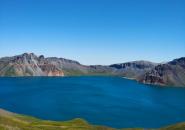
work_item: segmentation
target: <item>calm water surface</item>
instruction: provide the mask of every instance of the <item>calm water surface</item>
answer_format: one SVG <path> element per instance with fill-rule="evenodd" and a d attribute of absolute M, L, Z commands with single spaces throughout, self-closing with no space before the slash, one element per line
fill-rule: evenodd
<path fill-rule="evenodd" d="M 166 88 L 143 85 L 133 81 L 121 78 L 113 77 L 87 77 L 84 76 L 80 77 L 70 77 L 60 78 L 62 77 L 55 78 L 43 77 L 21 78 L 0 78 L 0 107 L 17 113 L 29 115 L 44 119 L 55 120 L 69 120 L 75 118 L 83 118 L 91 123 L 101 125 L 105 125 L 118 128 L 133 127 L 155 128 L 171 124 L 178 122 L 185 121 L 185 88 Z"/>

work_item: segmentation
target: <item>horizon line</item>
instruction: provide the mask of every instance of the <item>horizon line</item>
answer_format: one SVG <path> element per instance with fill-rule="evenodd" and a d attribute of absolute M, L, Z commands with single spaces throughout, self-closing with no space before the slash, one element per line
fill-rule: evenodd
<path fill-rule="evenodd" d="M 8 57 L 12 57 L 26 54 L 30 55 L 34 55 L 38 57 L 43 56 L 45 57 L 43 58 L 55 58 L 69 60 L 77 62 L 82 65 L 88 65 L 86 66 L 94 65 L 98 65 L 102 66 L 100 65 L 104 66 L 116 64 L 120 64 L 134 62 L 150 62 L 156 64 L 164 64 L 168 62 L 173 61 L 173 60 L 185 57 L 185 56 L 177 57 L 167 61 L 157 62 L 155 62 L 148 60 L 141 59 L 137 60 L 133 60 L 122 62 L 117 63 L 105 64 L 84 64 L 77 60 L 72 59 L 64 57 L 56 56 L 46 56 L 42 54 L 38 55 L 36 53 L 32 52 L 23 52 L 25 53 L 18 54 L 7 56 L 0 56 L 0 59 Z"/>

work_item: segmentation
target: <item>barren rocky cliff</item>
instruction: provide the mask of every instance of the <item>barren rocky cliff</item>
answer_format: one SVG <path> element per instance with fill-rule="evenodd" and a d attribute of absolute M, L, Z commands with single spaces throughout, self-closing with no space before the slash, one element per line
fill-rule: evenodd
<path fill-rule="evenodd" d="M 140 81 L 144 83 L 160 85 L 164 85 L 179 86 L 185 86 L 185 58 L 178 58 L 180 59 L 176 59 L 165 64 L 161 64 L 156 66 L 150 71 L 144 74 L 145 75 L 141 77 Z"/>
<path fill-rule="evenodd" d="M 24 54 L 11 57 L 7 57 L 0 59 L 0 75 L 3 76 L 63 76 L 64 74 L 62 70 L 62 69 L 55 65 L 49 60 L 44 58 L 44 56 L 40 56 L 38 57 L 34 54 L 33 53 L 27 54 L 29 53 L 24 53 Z"/>

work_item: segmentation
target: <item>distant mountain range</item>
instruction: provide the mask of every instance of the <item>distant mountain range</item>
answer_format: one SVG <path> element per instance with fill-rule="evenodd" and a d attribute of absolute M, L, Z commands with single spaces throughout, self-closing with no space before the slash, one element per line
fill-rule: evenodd
<path fill-rule="evenodd" d="M 0 76 L 11 76 L 9 77 L 18 76 L 65 76 L 88 75 L 102 75 L 119 76 L 127 78 L 134 79 L 140 82 L 148 84 L 161 85 L 180 86 L 185 87 L 185 57 L 180 58 L 166 63 L 154 63 L 147 61 L 136 61 L 110 65 L 106 66 L 102 65 L 94 65 L 86 66 L 88 65 L 83 65 L 76 61 L 62 58 L 50 57 L 45 58 L 43 55 L 37 56 L 33 53 L 23 53 L 25 54 L 18 55 L 11 57 L 6 57 L 0 58 Z"/>

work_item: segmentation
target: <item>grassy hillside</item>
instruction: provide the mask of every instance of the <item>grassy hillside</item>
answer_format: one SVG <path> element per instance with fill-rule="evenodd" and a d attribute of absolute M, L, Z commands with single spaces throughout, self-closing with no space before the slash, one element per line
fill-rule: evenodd
<path fill-rule="evenodd" d="M 74 120 L 59 122 L 61 121 L 52 121 L 42 120 L 35 118 L 23 115 L 21 115 L 13 113 L 0 109 L 0 130 L 116 130 L 116 129 L 103 126 L 99 126 L 91 125 L 87 122 L 85 120 L 79 119 L 74 119 Z M 179 123 L 179 124 L 163 128 L 159 129 L 160 130 L 185 130 L 185 123 Z M 146 130 L 144 129 L 131 128 L 129 129 L 120 129 L 123 130 Z"/>
<path fill-rule="evenodd" d="M 181 123 L 180 123 L 173 125 L 162 128 L 158 129 L 161 130 L 185 130 L 185 122 Z"/>
<path fill-rule="evenodd" d="M 94 126 L 89 124 L 85 121 L 81 119 L 76 119 L 69 121 L 58 122 L 54 121 L 50 121 L 42 120 L 35 118 L 27 116 L 15 114 L 1 109 L 0 112 L 0 130 L 114 130 L 114 129 L 106 127 L 100 126 Z"/>

